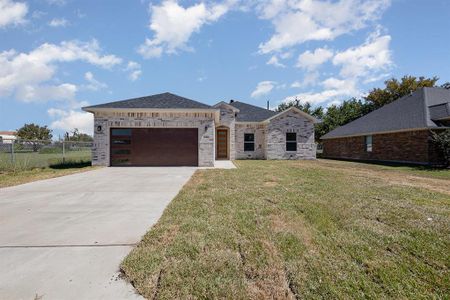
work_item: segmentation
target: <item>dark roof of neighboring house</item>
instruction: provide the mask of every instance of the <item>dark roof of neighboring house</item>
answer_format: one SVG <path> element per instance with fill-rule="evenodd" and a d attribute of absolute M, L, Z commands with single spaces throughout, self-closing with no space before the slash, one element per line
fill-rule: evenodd
<path fill-rule="evenodd" d="M 450 110 L 444 111 L 444 109 L 449 109 L 450 97 L 450 90 L 435 87 L 437 88 L 422 88 L 409 95 L 403 97 L 376 110 L 362 117 L 335 129 L 321 137 L 323 139 L 362 135 L 412 129 L 437 128 L 442 127 L 435 117 L 450 112 Z"/>
<path fill-rule="evenodd" d="M 167 109 L 212 109 L 212 107 L 208 105 L 186 98 L 167 92 L 165 93 L 142 97 L 118 101 L 86 107 L 82 109 L 87 110 L 94 108 L 117 108 L 140 109 L 144 108 Z"/>
<path fill-rule="evenodd" d="M 450 102 L 446 103 L 445 103 L 432 106 L 429 107 L 430 117 L 433 120 L 440 120 L 450 118 Z"/>
<path fill-rule="evenodd" d="M 252 105 L 237 101 L 231 100 L 230 105 L 240 110 L 237 114 L 236 121 L 241 122 L 260 122 L 265 120 L 277 114 L 278 113 L 267 109 Z"/>

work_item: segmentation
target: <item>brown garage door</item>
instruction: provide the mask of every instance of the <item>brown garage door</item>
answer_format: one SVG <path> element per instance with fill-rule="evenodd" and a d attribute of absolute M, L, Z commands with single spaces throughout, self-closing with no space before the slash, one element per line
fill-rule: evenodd
<path fill-rule="evenodd" d="M 198 129 L 194 128 L 113 128 L 111 131 L 111 147 L 110 152 L 111 166 L 198 166 Z"/>

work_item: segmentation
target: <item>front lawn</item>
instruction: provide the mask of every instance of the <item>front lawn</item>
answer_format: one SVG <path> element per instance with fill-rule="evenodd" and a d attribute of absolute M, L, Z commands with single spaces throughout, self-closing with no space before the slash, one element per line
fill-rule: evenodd
<path fill-rule="evenodd" d="M 418 177 L 408 178 L 405 173 L 392 170 L 382 170 L 360 164 L 357 168 L 346 162 L 318 161 L 237 161 L 238 170 L 199 170 L 168 207 L 159 221 L 122 263 L 122 270 L 141 294 L 150 299 L 199 298 L 259 299 L 302 298 L 444 298 L 449 295 L 450 237 L 450 180 L 434 179 Z"/>
<path fill-rule="evenodd" d="M 92 170 L 97 167 L 92 167 L 90 162 L 80 162 L 78 163 L 74 163 L 62 164 L 54 165 L 50 167 L 40 168 L 36 168 L 29 170 L 0 170 L 0 188 L 22 184 L 40 180 L 63 176 L 77 173 Z"/>

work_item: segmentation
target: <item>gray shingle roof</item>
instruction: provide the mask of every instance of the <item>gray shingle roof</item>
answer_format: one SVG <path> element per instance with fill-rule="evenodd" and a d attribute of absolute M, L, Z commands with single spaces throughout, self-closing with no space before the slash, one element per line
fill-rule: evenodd
<path fill-rule="evenodd" d="M 237 114 L 236 121 L 241 122 L 260 122 L 265 120 L 277 114 L 276 112 L 263 108 L 252 105 L 237 101 L 231 101 L 230 105 L 240 110 Z"/>
<path fill-rule="evenodd" d="M 118 101 L 85 107 L 82 109 L 87 110 L 94 108 L 125 108 L 134 109 L 132 108 L 140 109 L 145 108 L 168 109 L 212 109 L 212 107 L 208 105 L 186 98 L 173 94 L 167 92 L 165 93 L 142 97 Z"/>
<path fill-rule="evenodd" d="M 450 118 L 450 103 L 442 103 L 444 104 L 440 104 L 432 106 L 429 107 L 430 117 L 431 120 L 440 120 L 448 118 Z"/>
<path fill-rule="evenodd" d="M 323 139 L 335 138 L 340 137 L 364 135 L 401 130 L 430 128 L 430 129 L 440 127 L 439 123 L 435 123 L 430 115 L 430 106 L 444 104 L 448 105 L 450 101 L 450 91 L 442 88 L 422 88 L 409 95 L 405 96 L 341 127 L 335 129 L 321 137 Z"/>

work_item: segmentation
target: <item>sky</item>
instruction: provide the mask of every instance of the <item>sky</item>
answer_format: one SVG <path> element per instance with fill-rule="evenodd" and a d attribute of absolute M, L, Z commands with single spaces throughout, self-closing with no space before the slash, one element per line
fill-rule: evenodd
<path fill-rule="evenodd" d="M 83 132 L 92 134 L 93 116 L 80 110 L 85 106 L 166 92 L 170 92 L 211 105 L 232 99 L 264 107 L 269 100 L 271 108 L 282 102 L 297 99 L 326 107 L 353 97 L 360 97 L 375 87 L 381 87 L 386 79 L 406 75 L 440 77 L 439 83 L 450 81 L 450 0 L 255 0 L 190 1 L 174 0 L 152 1 L 138 0 L 0 0 L 0 130 L 15 130 L 27 122 L 50 126 L 56 136 L 76 128 Z"/>

